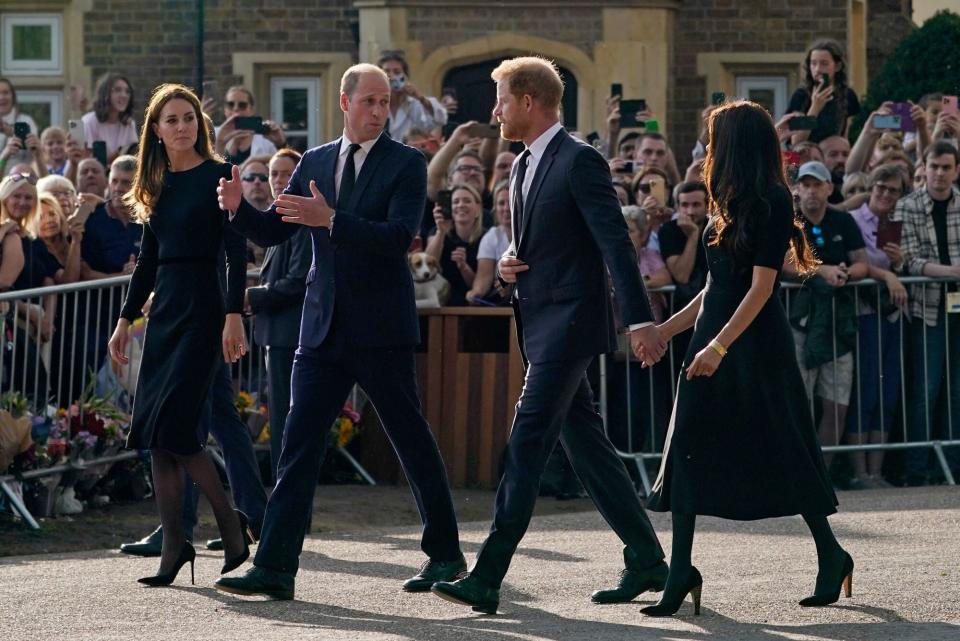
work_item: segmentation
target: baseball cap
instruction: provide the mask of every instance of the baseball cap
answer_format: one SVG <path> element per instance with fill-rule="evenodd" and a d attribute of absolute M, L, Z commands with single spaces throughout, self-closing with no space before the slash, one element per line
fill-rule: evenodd
<path fill-rule="evenodd" d="M 809 161 L 800 166 L 797 176 L 798 181 L 804 177 L 809 176 L 817 179 L 823 182 L 832 182 L 831 174 L 824 164 L 818 161 Z"/>

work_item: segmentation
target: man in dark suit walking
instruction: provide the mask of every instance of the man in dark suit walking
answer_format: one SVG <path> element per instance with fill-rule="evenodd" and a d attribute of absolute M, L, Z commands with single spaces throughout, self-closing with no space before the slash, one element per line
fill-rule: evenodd
<path fill-rule="evenodd" d="M 376 409 L 410 483 L 424 525 L 420 548 L 429 556 L 418 574 L 403 584 L 406 591 L 426 591 L 438 580 L 451 580 L 466 570 L 446 473 L 436 442 L 421 412 L 415 381 L 414 348 L 420 341 L 412 278 L 405 257 L 425 205 L 426 169 L 422 154 L 381 134 L 389 113 L 390 87 L 386 74 L 374 65 L 362 64 L 349 68 L 341 80 L 340 107 L 344 114 L 344 136 L 305 153 L 285 189 L 268 212 L 258 211 L 242 200 L 236 168 L 232 181 L 223 180 L 219 189 L 221 207 L 232 213 L 232 224 L 260 246 L 282 243 L 300 228 L 296 223 L 312 228 L 313 263 L 306 277 L 307 287 L 292 380 L 291 405 L 284 432 L 277 484 L 267 506 L 262 536 L 253 567 L 243 577 L 225 577 L 216 582 L 217 589 L 237 594 L 263 594 L 281 599 L 293 599 L 295 577 L 320 466 L 328 445 L 329 431 L 355 381 L 361 386 Z"/>
<path fill-rule="evenodd" d="M 494 521 L 469 576 L 454 582 L 437 582 L 432 589 L 438 596 L 491 614 L 497 611 L 500 585 L 531 517 L 544 464 L 559 438 L 591 499 L 625 545 L 624 556 L 627 568 L 617 589 L 595 592 L 592 600 L 605 603 L 629 600 L 645 590 L 662 590 L 667 574 L 663 552 L 621 460 L 605 435 L 586 376 L 586 368 L 596 355 L 616 350 L 616 335 L 607 279 L 609 270 L 623 323 L 629 328 L 632 348 L 648 365 L 657 361 L 667 349 L 656 333 L 637 261 L 612 183 L 608 165 L 595 149 L 568 136 L 558 118 L 563 85 L 554 64 L 538 57 L 505 60 L 491 75 L 497 83 L 498 102 L 494 111 L 505 139 L 524 142 L 527 148 L 515 161 L 511 176 L 513 242 L 498 264 L 499 278 L 515 285 L 513 303 L 527 372 L 505 456 L 505 469 L 496 497 Z"/>

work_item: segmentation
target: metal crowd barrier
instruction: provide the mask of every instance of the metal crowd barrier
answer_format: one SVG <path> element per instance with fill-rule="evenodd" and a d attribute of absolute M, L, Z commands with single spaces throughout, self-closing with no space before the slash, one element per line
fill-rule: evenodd
<path fill-rule="evenodd" d="M 944 480 L 955 486 L 954 470 L 960 463 L 960 448 L 945 453 L 945 449 L 960 446 L 960 400 L 960 383 L 951 373 L 951 365 L 960 361 L 960 341 L 955 350 L 950 350 L 951 316 L 941 309 L 942 335 L 920 319 L 901 314 L 895 322 L 899 367 L 897 372 L 884 372 L 884 316 L 874 312 L 877 328 L 876 353 L 879 408 L 879 417 L 892 422 L 882 442 L 862 442 L 872 432 L 885 432 L 882 426 L 864 425 L 861 378 L 863 354 L 860 349 L 860 312 L 864 304 L 879 310 L 886 284 L 870 278 L 845 285 L 842 289 L 852 293 L 851 303 L 855 314 L 853 348 L 853 376 L 847 409 L 854 414 L 843 419 L 838 403 L 832 403 L 833 429 L 830 435 L 821 434 L 821 445 L 826 457 L 838 452 L 863 452 L 925 449 L 934 453 Z M 628 343 L 624 340 L 618 353 L 599 358 L 599 403 L 606 429 L 622 459 L 634 464 L 643 489 L 649 494 L 652 484 L 644 461 L 662 459 L 663 443 L 668 426 L 684 355 L 671 347 L 665 358 L 651 369 L 643 369 L 631 355 Z M 943 381 L 938 396 L 944 399 L 939 403 L 925 391 L 918 397 L 912 388 L 922 379 L 924 391 L 933 382 L 929 375 L 931 363 L 938 354 L 931 353 L 930 343 L 943 344 Z M 958 282 L 954 280 L 904 276 L 899 281 L 906 286 L 911 299 L 906 308 L 909 313 L 913 297 L 919 297 L 925 309 L 932 309 L 924 284 Z M 825 366 L 833 369 L 833 397 L 837 396 L 838 325 L 837 300 L 834 296 L 831 308 L 831 330 L 833 359 Z M 794 282 L 783 282 L 780 295 L 788 317 L 801 285 Z M 892 408 L 884 398 L 883 383 L 891 374 L 899 379 L 898 399 Z M 667 314 L 674 313 L 675 286 L 650 291 L 669 297 Z M 860 437 L 851 442 L 846 430 L 852 419 Z M 811 414 L 817 416 L 817 399 L 808 392 Z M 911 371 L 911 360 L 921 360 L 923 372 Z M 921 414 L 922 425 L 918 427 L 911 414 Z M 951 331 L 960 331 L 960 314 L 956 314 L 957 326 Z"/>

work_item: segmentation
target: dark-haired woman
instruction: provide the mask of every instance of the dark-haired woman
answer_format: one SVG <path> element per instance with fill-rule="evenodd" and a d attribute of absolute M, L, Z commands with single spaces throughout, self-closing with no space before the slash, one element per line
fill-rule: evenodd
<path fill-rule="evenodd" d="M 792 135 L 793 145 L 806 140 L 817 143 L 830 136 L 847 134 L 849 119 L 860 112 L 860 105 L 857 96 L 847 84 L 846 66 L 842 47 L 838 42 L 829 39 L 816 42 L 809 47 L 805 55 L 802 70 L 805 84 L 792 94 L 786 112 L 799 112 L 817 118 L 816 128 L 809 130 L 799 130 Z"/>
<path fill-rule="evenodd" d="M 148 585 L 169 585 L 187 561 L 193 570 L 195 550 L 185 537 L 181 522 L 184 470 L 196 482 L 212 506 L 225 548 L 224 574 L 237 567 L 249 556 L 246 516 L 233 510 L 197 430 L 202 408 L 218 366 L 218 357 L 235 363 L 246 351 L 241 320 L 245 277 L 245 246 L 242 237 L 226 228 L 226 214 L 219 209 L 216 190 L 221 177 L 230 177 L 231 167 L 214 155 L 208 127 L 198 99 L 186 86 L 169 84 L 157 87 L 147 108 L 139 152 L 138 168 L 132 188 L 125 198 L 144 228 L 140 253 L 117 325 L 109 344 L 110 356 L 118 363 L 127 364 L 128 329 L 152 291 L 154 295 L 142 356 L 127 448 L 152 450 L 153 477 L 163 533 L 159 574 L 139 580 Z M 226 310 L 220 291 L 217 263 L 222 242 L 227 254 Z"/>
<path fill-rule="evenodd" d="M 684 361 L 660 472 L 647 507 L 654 511 L 672 511 L 673 537 L 669 577 L 660 603 L 642 610 L 646 615 L 661 616 L 674 615 L 689 592 L 698 612 L 702 578 L 690 561 L 696 515 L 709 515 L 742 521 L 802 514 L 815 539 L 820 567 L 814 594 L 800 605 L 824 605 L 836 601 L 843 583 L 848 588 L 854 562 L 835 540 L 826 516 L 836 511 L 837 501 L 825 469 L 796 357 L 790 326 L 778 296 L 778 277 L 787 253 L 799 272 L 809 272 L 817 263 L 795 218 L 772 119 L 760 105 L 741 101 L 719 107 L 710 117 L 708 151 L 704 171 L 713 214 L 703 233 L 709 268 L 708 285 L 689 305 L 658 327 L 666 340 L 693 326 L 694 330 Z"/>
<path fill-rule="evenodd" d="M 129 153 L 128 149 L 138 142 L 137 128 L 133 116 L 134 103 L 132 87 L 126 77 L 116 73 L 107 73 L 98 81 L 93 109 L 82 117 L 86 142 L 105 141 L 108 164 L 120 153 Z"/>

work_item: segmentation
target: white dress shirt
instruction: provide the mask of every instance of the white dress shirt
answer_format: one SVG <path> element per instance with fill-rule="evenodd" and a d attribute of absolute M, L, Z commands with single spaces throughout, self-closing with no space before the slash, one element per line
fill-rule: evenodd
<path fill-rule="evenodd" d="M 549 144 L 557 134 L 563 127 L 562 122 L 557 122 L 543 133 L 532 143 L 526 148 L 529 152 L 527 163 L 527 167 L 522 188 L 524 206 L 525 209 L 530 188 L 538 166 Z M 632 331 L 654 324 L 651 322 L 630 324 L 629 330 Z M 514 203 L 513 192 L 515 185 L 511 188 L 511 198 L 510 203 Z M 519 162 L 520 155 L 515 162 Z"/>

